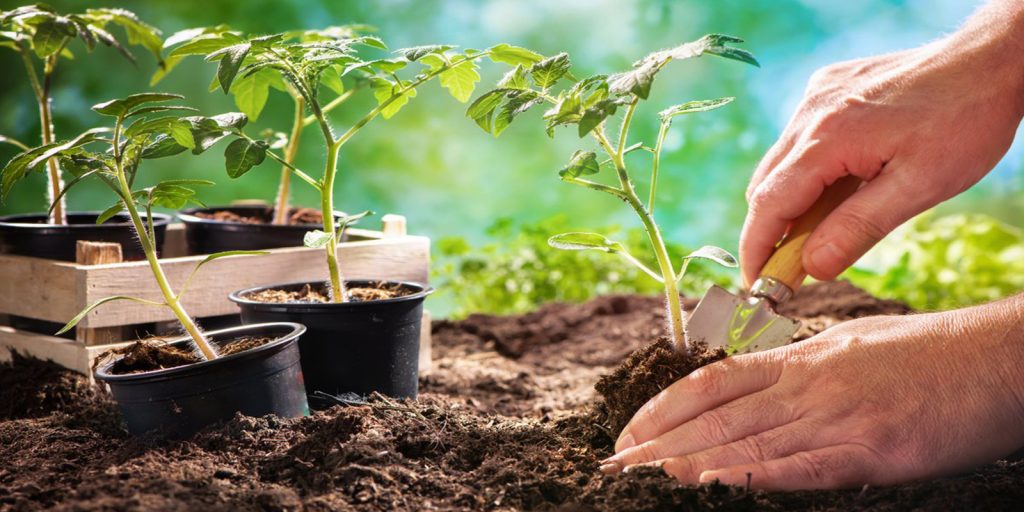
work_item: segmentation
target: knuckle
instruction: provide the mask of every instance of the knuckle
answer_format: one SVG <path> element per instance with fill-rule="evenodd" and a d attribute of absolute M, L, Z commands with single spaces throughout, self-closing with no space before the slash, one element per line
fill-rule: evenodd
<path fill-rule="evenodd" d="M 863 213 L 859 211 L 854 210 L 852 211 L 838 212 L 837 217 L 838 225 L 843 226 L 845 231 L 859 237 L 874 240 L 879 240 L 885 236 L 888 232 L 887 226 L 880 216 Z"/>
<path fill-rule="evenodd" d="M 661 458 L 661 451 L 658 445 L 653 442 L 645 442 L 629 450 L 623 461 L 625 465 L 629 465 L 638 464 L 656 461 Z"/>
<path fill-rule="evenodd" d="M 728 438 L 728 422 L 723 413 L 718 408 L 704 413 L 695 420 L 694 427 L 695 435 L 704 442 L 709 445 L 716 445 L 726 441 Z"/>
<path fill-rule="evenodd" d="M 723 390 L 725 383 L 725 375 L 713 366 L 707 366 L 699 369 L 690 374 L 689 380 L 694 387 L 696 392 L 706 396 L 718 396 Z"/>
<path fill-rule="evenodd" d="M 746 457 L 750 462 L 766 461 L 769 451 L 765 448 L 766 440 L 761 436 L 751 436 L 741 440 L 736 443 L 736 448 L 742 456 Z"/>
<path fill-rule="evenodd" d="M 692 460 L 688 457 L 675 457 L 665 461 L 662 468 L 667 474 L 674 477 L 682 483 L 688 483 L 696 480 L 695 467 Z"/>

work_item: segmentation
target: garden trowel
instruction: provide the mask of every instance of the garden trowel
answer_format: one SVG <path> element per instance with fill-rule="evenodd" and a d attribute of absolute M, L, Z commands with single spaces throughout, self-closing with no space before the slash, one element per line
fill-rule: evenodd
<path fill-rule="evenodd" d="M 716 285 L 711 287 L 691 314 L 686 329 L 687 340 L 691 342 L 706 342 L 709 347 L 722 347 L 731 353 L 746 353 L 770 349 L 789 343 L 800 324 L 775 312 L 775 308 L 789 299 L 800 286 L 807 274 L 803 267 L 801 255 L 804 244 L 812 231 L 835 208 L 856 191 L 862 182 L 858 177 L 848 176 L 838 180 L 826 189 L 812 208 L 793 222 L 787 235 L 777 246 L 750 290 L 748 298 L 741 298 Z"/>

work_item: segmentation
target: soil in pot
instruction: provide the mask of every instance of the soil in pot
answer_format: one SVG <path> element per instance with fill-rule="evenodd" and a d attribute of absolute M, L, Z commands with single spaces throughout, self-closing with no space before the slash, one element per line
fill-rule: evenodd
<path fill-rule="evenodd" d="M 294 208 L 290 210 L 289 223 L 280 225 L 272 224 L 272 209 L 266 206 L 252 205 L 236 205 L 233 206 L 191 209 L 180 212 L 178 216 L 185 225 L 187 246 L 190 254 L 209 254 L 217 252 L 233 250 L 259 250 L 284 247 L 302 247 L 305 234 L 312 229 L 322 229 L 322 216 L 318 210 L 306 208 Z M 348 239 L 345 233 L 343 240 Z"/>
<path fill-rule="evenodd" d="M 196 211 L 193 215 L 200 218 L 222 222 L 250 224 L 271 224 L 273 219 L 273 209 L 269 207 L 259 207 L 248 210 L 212 210 Z M 290 208 L 286 225 L 322 225 L 323 217 L 320 211 L 315 208 Z"/>
<path fill-rule="evenodd" d="M 110 355 L 119 357 L 111 369 L 111 373 L 115 375 L 133 374 L 178 367 L 204 361 L 195 351 L 179 345 L 170 345 L 158 340 L 142 340 L 128 346 L 111 351 Z M 242 352 L 272 342 L 273 338 L 265 337 L 246 336 L 238 338 L 226 340 L 217 343 L 218 354 L 222 357 Z"/>
<path fill-rule="evenodd" d="M 307 326 L 307 331 L 299 343 L 306 388 L 313 406 L 326 405 L 318 400 L 318 392 L 327 394 L 354 393 L 365 396 L 375 391 L 391 397 L 412 398 L 417 397 L 419 348 L 423 301 L 432 290 L 416 283 L 353 280 L 345 283 L 350 301 L 342 303 L 330 302 L 326 283 L 297 283 L 256 288 L 233 293 L 230 298 L 240 306 L 242 323 L 295 322 Z"/>
<path fill-rule="evenodd" d="M 1024 463 L 1001 461 L 958 476 L 890 487 L 787 493 L 754 491 L 717 485 L 682 486 L 653 467 L 613 476 L 600 475 L 596 464 L 611 448 L 595 445 L 581 435 L 597 397 L 592 387 L 599 376 L 611 372 L 633 351 L 647 345 L 662 332 L 664 323 L 661 297 L 608 296 L 580 305 L 552 304 L 522 316 L 475 315 L 459 322 L 434 322 L 434 371 L 421 379 L 421 400 L 412 402 L 373 397 L 364 404 L 332 408 L 301 419 L 287 420 L 238 416 L 224 424 L 208 428 L 186 442 L 159 443 L 129 438 L 108 425 L 115 418 L 97 408 L 59 407 L 44 417 L 0 421 L 0 507 L 18 510 L 73 509 L 402 510 L 1016 510 L 1024 499 Z M 821 327 L 862 315 L 866 311 L 897 314 L 906 306 L 876 300 L 846 284 L 815 285 L 804 292 L 826 296 L 833 313 L 824 314 L 818 302 L 806 302 L 787 313 Z M 0 362 L 0 374 L 11 371 L 28 377 L 32 372 Z M 0 404 L 7 403 L 6 390 L 0 386 Z"/>

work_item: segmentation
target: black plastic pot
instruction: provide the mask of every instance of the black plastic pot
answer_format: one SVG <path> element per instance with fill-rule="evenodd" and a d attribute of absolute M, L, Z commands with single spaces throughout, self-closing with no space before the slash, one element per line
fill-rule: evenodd
<path fill-rule="evenodd" d="M 145 255 L 136 237 L 128 215 L 121 214 L 98 226 L 95 222 L 99 212 L 72 212 L 67 215 L 68 225 L 47 224 L 47 216 L 43 214 L 31 214 L 11 215 L 0 217 L 0 254 L 11 254 L 75 262 L 76 254 L 76 243 L 80 240 L 116 243 L 122 244 L 122 257 L 127 261 L 144 259 Z M 154 228 L 158 247 L 162 246 L 167 225 L 172 221 L 171 216 L 164 214 L 154 214 Z"/>
<path fill-rule="evenodd" d="M 322 224 L 277 225 L 268 223 L 264 224 L 256 224 L 236 222 L 229 222 L 198 217 L 195 213 L 212 213 L 220 211 L 228 211 L 244 216 L 267 216 L 269 208 L 264 206 L 229 206 L 223 207 L 189 209 L 178 214 L 179 219 L 185 224 L 189 254 L 211 254 L 217 252 L 236 250 L 259 250 L 284 247 L 303 247 L 303 238 L 308 231 L 322 228 Z"/>
<path fill-rule="evenodd" d="M 213 360 L 174 368 L 134 374 L 113 375 L 109 372 L 115 361 L 106 362 L 95 370 L 96 377 L 109 385 L 126 421 L 129 431 L 135 435 L 151 432 L 161 437 L 179 438 L 186 437 L 210 424 L 230 419 L 238 412 L 251 416 L 275 415 L 286 418 L 308 415 L 309 410 L 304 388 L 297 341 L 306 329 L 302 325 L 291 323 L 273 323 L 241 326 L 207 333 L 212 342 L 229 341 L 242 336 L 266 336 L 278 339 L 259 347 Z M 178 345 L 191 343 L 185 338 L 171 343 Z"/>
<path fill-rule="evenodd" d="M 415 292 L 399 298 L 375 301 L 340 303 L 262 303 L 246 298 L 252 293 L 267 289 L 297 290 L 307 285 L 319 286 L 323 283 L 296 283 L 253 288 L 232 293 L 230 299 L 240 305 L 242 322 L 246 324 L 287 321 L 304 324 L 308 330 L 299 343 L 307 392 L 312 396 L 317 390 L 334 395 L 349 392 L 365 395 L 375 391 L 388 396 L 403 398 L 416 398 L 418 390 L 418 363 L 423 301 L 434 290 L 421 284 L 406 282 L 387 282 L 388 285 L 400 285 Z M 348 286 L 368 286 L 372 281 L 349 281 Z"/>

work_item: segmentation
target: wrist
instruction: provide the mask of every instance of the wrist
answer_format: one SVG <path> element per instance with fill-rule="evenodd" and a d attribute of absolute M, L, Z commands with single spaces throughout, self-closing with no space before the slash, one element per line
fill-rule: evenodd
<path fill-rule="evenodd" d="M 1024 2 L 1016 0 L 991 0 L 975 12 L 958 31 L 928 46 L 936 62 L 962 64 L 962 78 L 970 83 L 971 87 L 964 90 L 973 90 L 985 96 L 991 101 L 1006 103 L 1019 118 L 1024 116 Z"/>

